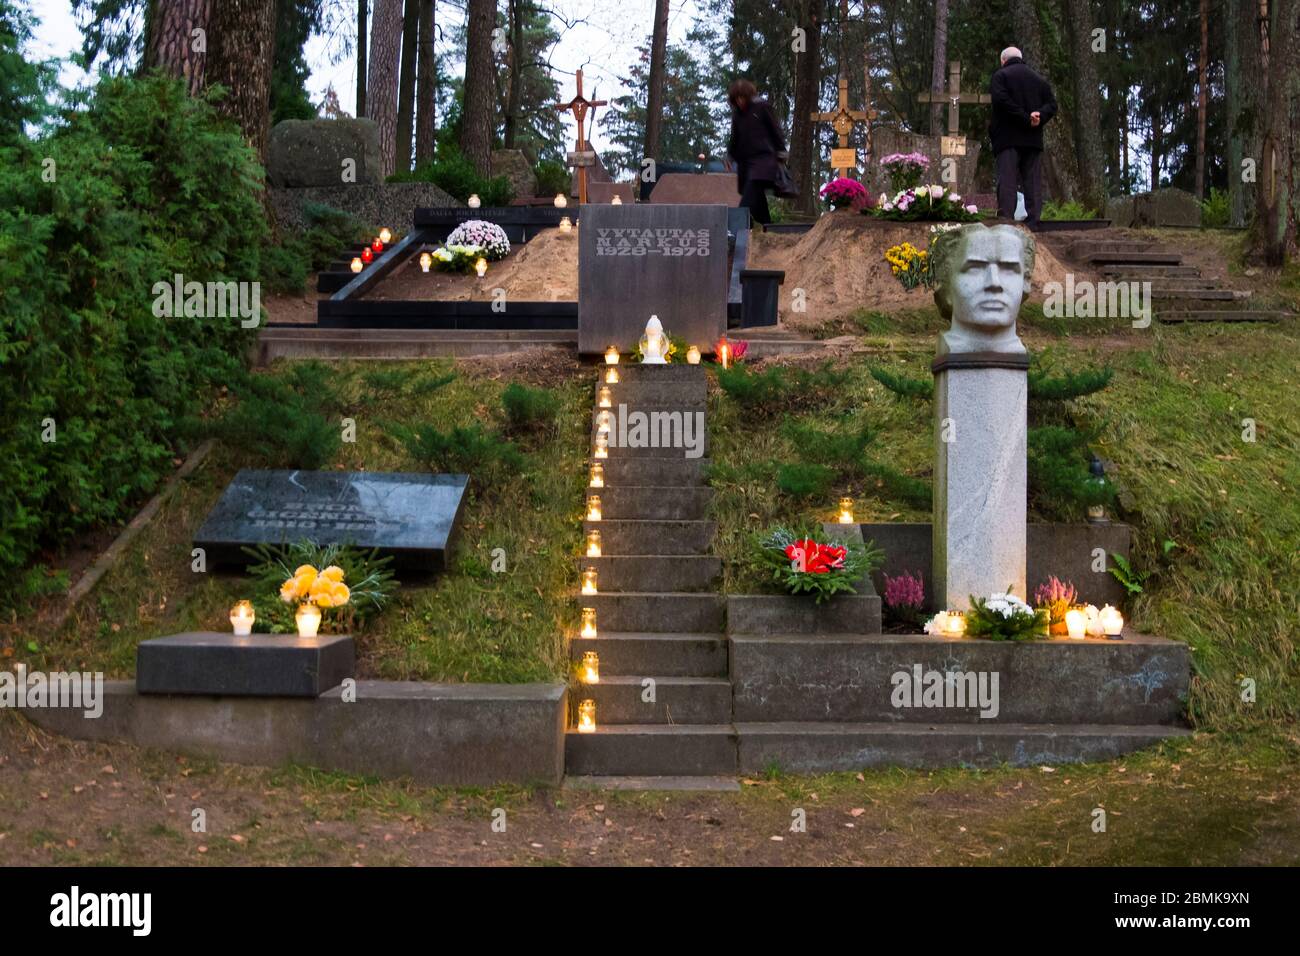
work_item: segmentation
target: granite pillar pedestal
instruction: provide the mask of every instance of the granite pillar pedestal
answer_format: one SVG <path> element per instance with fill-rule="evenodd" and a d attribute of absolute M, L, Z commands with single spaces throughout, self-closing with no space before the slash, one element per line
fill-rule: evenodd
<path fill-rule="evenodd" d="M 984 597 L 1010 589 L 1019 597 L 1026 598 L 1026 548 L 1027 492 L 1026 487 L 1027 355 L 1002 352 L 961 352 L 944 354 L 934 360 L 935 466 L 933 484 L 933 578 L 935 599 L 941 608 L 967 610 L 971 596 Z"/>

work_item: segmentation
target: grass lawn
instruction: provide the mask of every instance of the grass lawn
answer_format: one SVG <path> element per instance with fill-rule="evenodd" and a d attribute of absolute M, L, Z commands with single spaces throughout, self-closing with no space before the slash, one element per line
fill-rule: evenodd
<path fill-rule="evenodd" d="M 564 679 L 566 667 L 562 634 L 573 615 L 566 597 L 577 581 L 572 560 L 579 543 L 589 394 L 576 362 L 544 373 L 560 406 L 553 423 L 530 434 L 509 436 L 526 455 L 526 469 L 487 481 L 472 476 L 454 568 L 435 579 L 400 588 L 393 603 L 357 636 L 361 676 L 434 681 L 522 682 Z M 118 678 L 133 675 L 136 644 L 151 637 L 197 629 L 227 630 L 232 602 L 248 595 L 248 578 L 235 573 L 195 573 L 191 568 L 191 537 L 239 467 L 266 467 L 266 462 L 221 441 L 209 459 L 167 500 L 163 508 L 64 626 L 57 629 L 9 625 L 6 644 L 33 668 L 101 670 Z M 411 426 L 428 423 L 442 429 L 481 423 L 490 431 L 502 427 L 501 393 L 507 384 L 539 375 L 485 364 L 461 363 L 452 382 L 434 389 L 422 384 L 445 377 L 454 367 L 447 361 L 387 365 L 338 363 L 315 370 L 339 414 L 355 420 L 355 443 L 343 443 L 326 468 L 380 471 L 426 471 L 388 431 L 390 422 Z M 505 571 L 492 571 L 496 549 L 503 551 Z M 284 365 L 266 374 L 284 375 Z"/>

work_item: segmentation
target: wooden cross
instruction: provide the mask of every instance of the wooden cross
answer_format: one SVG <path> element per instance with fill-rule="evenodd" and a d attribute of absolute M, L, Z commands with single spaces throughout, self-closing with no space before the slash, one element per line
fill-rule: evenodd
<path fill-rule="evenodd" d="M 580 154 L 587 152 L 587 144 L 585 134 L 585 118 L 588 110 L 597 107 L 607 105 L 608 101 L 589 101 L 583 95 L 583 72 L 579 68 L 576 72 L 576 96 L 569 103 L 553 104 L 553 108 L 560 112 L 571 111 L 577 121 L 578 130 L 576 152 Z M 587 200 L 587 185 L 586 164 L 579 164 L 577 168 L 579 180 L 579 203 L 584 204 Z"/>
<path fill-rule="evenodd" d="M 838 109 L 834 112 L 819 113 L 815 112 L 811 114 L 811 119 L 816 122 L 829 122 L 837 135 L 839 150 L 832 153 L 832 162 L 838 175 L 842 177 L 848 175 L 850 171 L 856 171 L 856 159 L 853 163 L 837 162 L 836 152 L 840 152 L 839 160 L 847 160 L 848 156 L 841 152 L 850 149 L 849 138 L 858 122 L 867 122 L 875 120 L 879 114 L 873 109 L 859 111 L 850 109 L 848 103 L 848 79 L 842 76 L 839 80 L 838 89 Z"/>
<path fill-rule="evenodd" d="M 918 97 L 918 102 L 930 104 L 948 102 L 948 134 L 951 138 L 960 136 L 959 123 L 959 105 L 963 103 L 984 105 L 991 104 L 991 97 L 987 94 L 961 93 L 961 61 L 950 61 L 948 65 L 948 92 L 936 91 L 921 93 Z"/>

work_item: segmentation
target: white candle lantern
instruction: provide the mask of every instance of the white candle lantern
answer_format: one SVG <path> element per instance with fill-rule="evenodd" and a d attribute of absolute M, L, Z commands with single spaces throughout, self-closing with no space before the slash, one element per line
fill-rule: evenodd
<path fill-rule="evenodd" d="M 595 439 L 594 457 L 598 459 L 608 459 L 608 452 L 609 438 L 607 433 L 598 433 Z"/>
<path fill-rule="evenodd" d="M 601 533 L 598 529 L 587 532 L 586 539 L 586 556 L 591 557 L 601 557 Z"/>
<path fill-rule="evenodd" d="M 594 567 L 588 567 L 582 573 L 582 578 L 581 593 L 584 595 L 594 595 L 598 593 L 597 582 L 597 569 Z"/>
<path fill-rule="evenodd" d="M 607 348 L 605 355 L 605 360 L 606 364 L 612 366 L 618 364 L 620 356 L 618 349 L 612 345 Z"/>
<path fill-rule="evenodd" d="M 596 705 L 594 700 L 590 699 L 585 699 L 579 703 L 578 714 L 578 731 L 581 733 L 591 733 L 596 731 Z"/>
<path fill-rule="evenodd" d="M 353 273 L 360 273 L 364 267 L 364 263 L 360 257 L 354 257 L 351 261 L 350 268 Z"/>
<path fill-rule="evenodd" d="M 611 365 L 606 368 L 604 381 L 608 384 L 618 384 L 620 379 L 618 370 L 616 366 Z"/>
<path fill-rule="evenodd" d="M 565 208 L 567 205 L 567 197 L 562 193 L 557 193 L 554 200 L 554 206 L 557 208 Z"/>
<path fill-rule="evenodd" d="M 599 684 L 599 661 L 598 654 L 594 651 L 588 651 L 583 653 L 581 661 L 581 677 L 582 683 L 590 685 Z"/>
<path fill-rule="evenodd" d="M 559 230 L 562 234 L 567 234 L 571 233 L 573 226 L 572 222 L 568 216 L 563 216 L 560 221 L 558 226 Z"/>
<path fill-rule="evenodd" d="M 1072 639 L 1084 639 L 1086 635 L 1087 615 L 1082 609 L 1072 608 L 1065 613 L 1065 621 L 1068 637 Z"/>
<path fill-rule="evenodd" d="M 255 618 L 255 614 L 252 603 L 247 600 L 241 600 L 234 605 L 230 613 L 230 619 L 233 629 L 233 633 L 237 636 L 247 636 L 251 634 Z"/>
<path fill-rule="evenodd" d="M 620 197 L 616 193 L 611 200 L 611 205 L 621 205 L 622 201 Z"/>
<path fill-rule="evenodd" d="M 686 355 L 687 363 L 691 365 L 699 365 L 701 360 L 701 353 L 698 347 L 692 344 L 688 349 Z"/>
<path fill-rule="evenodd" d="M 966 624 L 964 615 L 960 612 L 948 611 L 944 627 L 945 634 L 958 637 L 964 635 Z"/>
<path fill-rule="evenodd" d="M 589 483 L 589 487 L 598 488 L 604 487 L 604 470 L 603 465 L 599 462 L 592 462 L 590 466 Z"/>
<path fill-rule="evenodd" d="M 1122 631 L 1124 622 L 1122 613 L 1111 605 L 1105 605 L 1098 614 L 1105 636 L 1111 637 L 1120 635 Z"/>
<path fill-rule="evenodd" d="M 379 240 L 386 246 L 391 242 L 392 234 L 390 230 L 386 227 L 382 227 L 379 233 Z"/>
<path fill-rule="evenodd" d="M 479 278 L 485 277 L 488 267 L 487 260 L 480 258 L 475 262 L 475 270 Z"/>
<path fill-rule="evenodd" d="M 422 272 L 427 273 L 429 272 L 432 264 L 432 256 L 428 251 L 421 253 L 419 258 L 419 262 Z"/>
<path fill-rule="evenodd" d="M 598 407 L 602 409 L 608 409 L 612 407 L 612 391 L 607 387 L 602 386 L 598 393 Z"/>
<path fill-rule="evenodd" d="M 475 209 L 480 208 L 481 204 L 480 197 L 476 194 L 471 194 L 466 202 L 469 208 Z"/>
<path fill-rule="evenodd" d="M 312 603 L 303 603 L 298 609 L 295 616 L 299 637 L 305 638 L 316 637 L 321 621 L 321 609 Z"/>
<path fill-rule="evenodd" d="M 589 495 L 587 498 L 587 521 L 601 521 L 601 500 L 599 495 Z"/>
<path fill-rule="evenodd" d="M 853 506 L 854 502 L 852 497 L 845 496 L 839 499 L 839 508 L 838 523 L 843 524 L 855 524 Z"/>
<path fill-rule="evenodd" d="M 581 610 L 581 622 L 580 637 L 586 639 L 596 638 L 598 634 L 597 630 L 596 611 L 595 607 L 583 607 Z"/>

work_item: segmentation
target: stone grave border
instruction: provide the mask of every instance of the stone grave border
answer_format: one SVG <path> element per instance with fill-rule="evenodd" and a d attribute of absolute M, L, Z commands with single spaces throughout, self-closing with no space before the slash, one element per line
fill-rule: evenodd
<path fill-rule="evenodd" d="M 479 218 L 501 226 L 512 243 L 527 243 L 544 229 L 555 228 L 564 215 L 578 222 L 580 207 L 516 206 L 473 209 L 462 207 L 416 207 L 411 231 L 340 289 L 317 303 L 317 328 L 326 329 L 426 329 L 476 331 L 577 331 L 579 304 L 575 301 L 529 301 L 509 302 L 506 312 L 494 312 L 490 301 L 378 300 L 361 298 L 362 294 L 409 257 L 413 248 L 443 242 L 451 230 L 468 218 Z M 735 238 L 728 288 L 727 321 L 731 328 L 741 321 L 743 288 L 740 274 L 747 266 L 750 232 L 747 209 L 729 208 L 727 229 Z"/>

